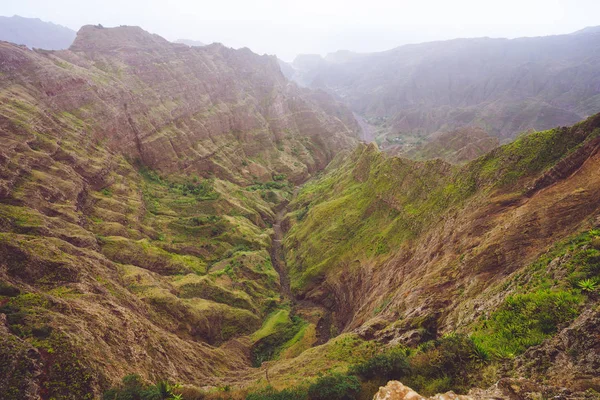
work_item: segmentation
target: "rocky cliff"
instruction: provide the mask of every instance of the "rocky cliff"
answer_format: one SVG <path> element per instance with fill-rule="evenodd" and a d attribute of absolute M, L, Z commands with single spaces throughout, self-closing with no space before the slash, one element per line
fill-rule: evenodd
<path fill-rule="evenodd" d="M 3 71 L 11 71 L 5 79 L 15 79 L 38 103 L 55 111 L 72 114 L 76 118 L 89 122 L 89 134 L 107 141 L 112 148 L 151 167 L 167 172 L 197 173 L 204 176 L 215 174 L 241 183 L 266 179 L 271 171 L 288 174 L 293 181 L 305 180 L 311 173 L 325 166 L 338 149 L 350 146 L 357 128 L 353 117 L 331 98 L 325 100 L 329 107 L 340 110 L 334 119 L 294 85 L 287 82 L 280 72 L 275 59 L 267 56 L 258 56 L 246 49 L 237 51 L 216 45 L 194 48 L 172 43 L 135 27 L 103 28 L 87 25 L 81 29 L 70 51 L 42 54 L 7 45 L 2 47 Z"/>

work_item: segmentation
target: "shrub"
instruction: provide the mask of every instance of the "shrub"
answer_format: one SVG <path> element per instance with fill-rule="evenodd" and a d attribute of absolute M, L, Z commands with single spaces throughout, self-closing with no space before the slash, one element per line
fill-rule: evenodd
<path fill-rule="evenodd" d="M 311 385 L 308 387 L 308 398 L 311 400 L 353 400 L 357 398 L 360 393 L 361 387 L 360 383 L 357 377 L 338 373 L 321 377 Z"/>
<path fill-rule="evenodd" d="M 303 221 L 306 216 L 309 210 L 308 206 L 305 207 L 297 212 L 296 217 L 297 221 Z"/>
<path fill-rule="evenodd" d="M 575 318 L 579 312 L 579 305 L 582 301 L 582 297 L 569 291 L 559 291 L 542 290 L 531 293 L 509 296 L 499 308 L 482 325 L 473 336 L 476 343 L 497 358 L 512 357 L 523 352 L 529 347 L 540 343 L 558 330 L 558 326 Z"/>
<path fill-rule="evenodd" d="M 292 316 L 289 321 L 282 325 L 278 330 L 259 340 L 252 346 L 251 353 L 253 366 L 258 367 L 265 361 L 271 360 L 277 357 L 283 346 L 297 334 L 304 325 L 304 321 L 299 316 Z"/>
<path fill-rule="evenodd" d="M 465 392 L 472 386 L 472 377 L 480 369 L 482 358 L 480 351 L 471 339 L 463 335 L 451 334 L 439 339 L 425 343 L 416 353 L 410 357 L 411 375 L 405 380 L 408 385 L 424 395 L 431 395 L 449 390 L 453 390 L 460 393 Z"/>
<path fill-rule="evenodd" d="M 260 391 L 251 393 L 247 395 L 246 400 L 307 400 L 307 393 L 306 389 L 301 387 L 293 388 L 288 388 L 281 391 L 278 391 L 270 386 Z"/>
<path fill-rule="evenodd" d="M 578 282 L 578 286 L 582 291 L 587 292 L 595 292 L 597 288 L 597 281 L 594 279 L 585 279 Z"/>
<path fill-rule="evenodd" d="M 400 349 L 396 349 L 389 352 L 377 355 L 366 361 L 350 367 L 349 373 L 360 377 L 367 380 L 378 378 L 389 380 L 400 379 L 410 373 L 410 367 L 404 350 Z"/>
<path fill-rule="evenodd" d="M 139 375 L 135 374 L 125 376 L 122 380 L 122 383 L 119 387 L 110 389 L 103 394 L 103 400 L 181 400 L 181 395 L 174 393 L 175 386 L 166 381 L 160 381 L 155 385 L 146 386 Z"/>
<path fill-rule="evenodd" d="M 15 297 L 19 295 L 20 294 L 20 290 L 16 287 L 8 283 L 1 281 L 0 282 L 0 296 Z"/>

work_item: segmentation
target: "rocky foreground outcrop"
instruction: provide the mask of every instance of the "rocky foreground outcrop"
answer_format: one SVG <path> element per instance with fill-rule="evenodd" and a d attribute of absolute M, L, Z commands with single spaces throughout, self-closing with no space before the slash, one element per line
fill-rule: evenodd
<path fill-rule="evenodd" d="M 373 400 L 502 400 L 523 400 L 546 399 L 576 400 L 577 399 L 597 399 L 593 392 L 573 392 L 569 390 L 546 385 L 542 385 L 526 379 L 502 379 L 494 386 L 486 390 L 476 389 L 472 390 L 466 395 L 459 395 L 451 391 L 429 397 L 424 397 L 407 386 L 398 381 L 390 381 L 374 395 Z"/>

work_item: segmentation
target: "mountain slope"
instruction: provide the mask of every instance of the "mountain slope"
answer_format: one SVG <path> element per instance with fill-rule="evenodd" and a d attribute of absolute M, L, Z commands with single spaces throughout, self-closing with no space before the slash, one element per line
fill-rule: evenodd
<path fill-rule="evenodd" d="M 83 120 L 90 120 L 90 134 L 104 136 L 112 147 L 133 158 L 140 158 L 147 166 L 168 172 L 183 171 L 207 176 L 212 173 L 243 183 L 267 177 L 271 169 L 287 174 L 295 181 L 306 179 L 312 171 L 324 166 L 334 156 L 336 146 L 349 146 L 356 123 L 349 112 L 339 112 L 341 118 L 330 118 L 302 95 L 304 91 L 286 82 L 273 59 L 254 55 L 248 49 L 236 51 L 217 45 L 195 48 L 170 43 L 155 35 L 150 35 L 138 28 L 126 27 L 107 29 L 89 26 L 82 28 L 70 51 L 43 55 L 4 46 L 4 57 L 13 63 L 5 66 L 23 79 L 29 74 L 38 74 L 40 83 L 25 87 L 37 99 Z M 330 100 L 331 107 L 338 107 L 335 101 Z"/>
<path fill-rule="evenodd" d="M 328 163 L 338 152 L 355 144 L 357 128 L 351 113 L 325 94 L 298 88 L 284 79 L 274 58 L 257 56 L 246 49 L 237 51 L 218 45 L 196 48 L 174 44 L 135 27 L 105 28 L 84 26 L 70 50 L 57 52 L 33 51 L 7 43 L 0 43 L 0 167 L 0 369 L 2 398 L 94 398 L 133 372 L 150 381 L 162 379 L 199 385 L 231 384 L 255 362 L 251 350 L 257 340 L 253 335 L 272 312 L 289 308 L 281 297 L 279 276 L 269 257 L 276 206 L 291 195 L 291 187 Z"/>
<path fill-rule="evenodd" d="M 354 55 L 338 62 L 315 61 L 297 75 L 309 86 L 327 89 L 341 98 L 356 112 L 370 119 L 383 119 L 391 135 L 406 134 L 428 135 L 438 131 L 448 131 L 468 125 L 476 126 L 501 139 L 512 139 L 516 134 L 530 129 L 543 130 L 562 125 L 570 125 L 600 110 L 599 89 L 600 72 L 598 54 L 600 42 L 597 30 L 588 29 L 577 34 L 534 38 L 506 39 L 462 39 L 402 46 L 385 52 L 368 54 Z"/>
<path fill-rule="evenodd" d="M 597 315 L 597 298 L 592 295 L 573 312 L 551 321 L 544 332 L 509 324 L 535 317 L 522 316 L 512 302 L 511 295 L 543 314 L 533 303 L 546 304 L 572 295 L 579 303 L 579 281 L 598 278 L 598 242 L 600 222 L 599 182 L 600 144 L 600 116 L 596 116 L 571 128 L 562 128 L 526 135 L 463 166 L 452 166 L 441 161 L 416 162 L 384 155 L 373 144 L 361 146 L 344 159 L 336 160 L 323 176 L 305 185 L 293 202 L 285 244 L 292 289 L 299 298 L 321 304 L 333 311 L 338 332 L 358 332 L 363 338 L 411 346 L 452 333 L 468 333 L 487 355 L 502 364 L 565 327 L 583 309 L 587 310 L 586 318 L 573 324 L 592 324 Z M 590 367 L 579 362 L 575 353 L 568 355 L 570 345 L 557 349 L 548 344 L 551 349 L 517 358 L 527 375 L 543 379 L 546 370 L 556 375 L 556 369 L 535 369 L 536 364 L 528 361 L 558 351 L 570 362 L 582 365 L 559 380 L 560 384 L 578 389 L 597 386 L 598 380 L 589 376 Z M 579 352 L 587 350 L 591 361 L 600 359 L 593 336 L 585 334 L 573 341 Z M 471 385 L 494 384 L 473 371 Z M 416 381 L 417 390 L 423 389 L 424 381 Z M 495 371 L 493 377 L 502 378 L 501 372 Z"/>
<path fill-rule="evenodd" d="M 385 152 L 411 158 L 425 160 L 429 159 L 440 158 L 452 163 L 457 163 L 469 161 L 487 153 L 499 145 L 499 141 L 495 138 L 490 136 L 480 128 L 466 127 L 449 132 L 445 132 L 438 135 L 433 135 L 427 143 L 406 150 L 399 146 L 391 146 L 391 148 L 387 148 Z"/>
<path fill-rule="evenodd" d="M 0 16 L 0 40 L 6 41 L 27 46 L 31 48 L 37 48 L 51 50 L 67 49 L 73 42 L 76 36 L 76 32 L 68 28 L 35 18 L 25 18 L 16 15 L 12 17 L 6 17 Z"/>

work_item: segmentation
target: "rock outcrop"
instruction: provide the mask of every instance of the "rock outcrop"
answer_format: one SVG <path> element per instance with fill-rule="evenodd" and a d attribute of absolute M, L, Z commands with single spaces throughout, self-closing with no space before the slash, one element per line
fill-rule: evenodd
<path fill-rule="evenodd" d="M 502 379 L 494 386 L 486 390 L 476 389 L 471 391 L 466 395 L 458 395 L 451 391 L 429 397 L 422 396 L 410 388 L 397 381 L 390 381 L 374 395 L 373 400 L 523 400 L 546 399 L 553 398 L 558 399 L 571 400 L 596 399 L 595 393 L 573 392 L 562 388 L 546 385 L 542 385 L 526 379 Z"/>

